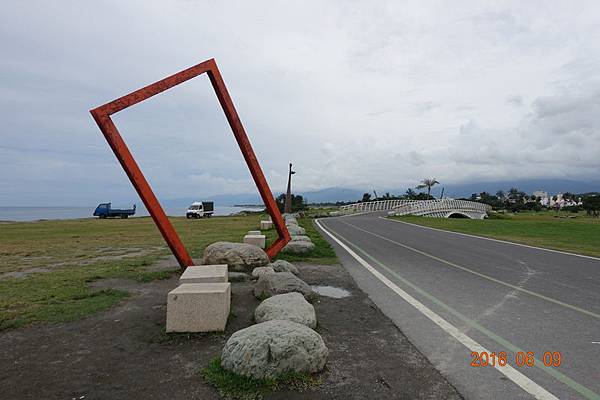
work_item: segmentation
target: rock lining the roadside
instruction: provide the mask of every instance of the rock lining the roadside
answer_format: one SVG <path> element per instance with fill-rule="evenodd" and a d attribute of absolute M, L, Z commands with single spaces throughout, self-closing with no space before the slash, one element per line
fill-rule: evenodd
<path fill-rule="evenodd" d="M 314 307 L 299 293 L 293 292 L 284 294 L 276 295 L 265 300 L 256 308 L 254 315 L 257 323 L 273 320 L 285 320 L 299 323 L 313 329 L 316 327 L 317 323 L 316 313 Z"/>
<path fill-rule="evenodd" d="M 222 352 L 221 361 L 222 367 L 240 375 L 255 378 L 275 378 L 289 371 L 312 373 L 322 370 L 327 360 L 328 350 L 320 335 L 304 325 L 295 322 L 282 320 L 272 320 L 254 325 L 236 332 L 228 340 Z"/>
<path fill-rule="evenodd" d="M 206 265 L 219 264 L 227 264 L 230 271 L 251 273 L 254 268 L 264 266 L 269 263 L 269 259 L 264 250 L 257 246 L 243 243 L 221 242 L 217 242 L 205 247 L 202 263 Z"/>
<path fill-rule="evenodd" d="M 256 298 L 267 298 L 275 295 L 293 292 L 301 293 L 306 299 L 311 299 L 317 297 L 309 285 L 299 278 L 290 272 L 276 272 L 272 274 L 261 274 L 254 288 L 253 292 Z"/>
<path fill-rule="evenodd" d="M 283 260 L 277 260 L 267 265 L 270 267 L 276 272 L 290 272 L 294 274 L 294 275 L 298 275 L 299 271 L 297 267 L 291 263 L 287 261 Z"/>

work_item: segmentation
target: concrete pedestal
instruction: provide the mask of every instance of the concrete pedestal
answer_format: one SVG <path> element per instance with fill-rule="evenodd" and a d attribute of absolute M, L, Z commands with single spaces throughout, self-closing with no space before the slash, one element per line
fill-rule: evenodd
<path fill-rule="evenodd" d="M 213 265 L 191 266 L 187 267 L 183 274 L 181 276 L 179 280 L 180 284 L 189 283 L 224 283 L 228 282 L 228 269 L 227 264 L 221 264 L 219 265 Z"/>
<path fill-rule="evenodd" d="M 269 220 L 270 221 L 261 221 L 260 224 L 260 229 L 263 230 L 267 230 L 272 229 L 273 225 L 273 222 Z"/>
<path fill-rule="evenodd" d="M 265 243 L 266 239 L 265 235 L 248 235 L 244 236 L 244 243 L 248 244 L 255 245 L 263 249 L 265 248 Z"/>
<path fill-rule="evenodd" d="M 190 284 L 183 284 L 168 293 L 166 332 L 199 332 L 224 331 L 230 310 L 231 292 L 230 283 L 194 283 Z"/>

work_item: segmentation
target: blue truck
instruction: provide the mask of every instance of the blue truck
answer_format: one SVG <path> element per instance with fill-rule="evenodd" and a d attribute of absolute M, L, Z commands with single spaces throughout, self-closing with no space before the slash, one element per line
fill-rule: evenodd
<path fill-rule="evenodd" d="M 129 209 L 115 209 L 111 208 L 111 202 L 107 203 L 102 203 L 98 205 L 93 214 L 95 216 L 97 216 L 102 219 L 112 217 L 128 218 L 130 215 L 134 215 L 136 210 L 136 206 L 134 203 L 133 208 Z"/>

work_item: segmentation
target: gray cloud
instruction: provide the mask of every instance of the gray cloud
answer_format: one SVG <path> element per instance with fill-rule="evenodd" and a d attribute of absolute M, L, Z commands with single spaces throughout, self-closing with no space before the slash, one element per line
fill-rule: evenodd
<path fill-rule="evenodd" d="M 523 100 L 522 96 L 518 95 L 512 95 L 514 96 L 509 96 L 507 100 L 508 103 L 513 105 L 519 107 L 523 105 Z"/>
<path fill-rule="evenodd" d="M 285 188 L 287 162 L 294 162 L 297 171 L 295 188 L 306 190 L 335 186 L 364 187 L 411 187 L 425 175 L 449 183 L 469 180 L 551 177 L 586 179 L 598 175 L 600 146 L 600 51 L 598 47 L 600 7 L 594 2 L 580 2 L 576 8 L 561 2 L 540 9 L 539 4 L 515 2 L 498 5 L 467 3 L 380 2 L 376 3 L 298 2 L 100 1 L 92 3 L 31 1 L 5 4 L 0 15 L 0 140 L 0 204 L 84 204 L 102 199 L 129 200 L 135 195 L 87 110 L 198 62 L 215 57 L 270 184 L 275 191 Z M 167 198 L 253 191 L 252 181 L 206 77 L 201 77 L 116 115 L 114 120 L 160 198 Z"/>

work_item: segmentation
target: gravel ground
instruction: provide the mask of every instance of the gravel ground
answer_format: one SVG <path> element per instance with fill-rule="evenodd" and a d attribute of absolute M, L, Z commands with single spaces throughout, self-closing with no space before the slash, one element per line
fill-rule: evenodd
<path fill-rule="evenodd" d="M 0 392 L 3 399 L 219 399 L 217 391 L 203 381 L 200 371 L 213 357 L 217 356 L 229 336 L 234 332 L 253 323 L 251 314 L 259 302 L 252 295 L 252 282 L 232 283 L 232 317 L 225 333 L 185 335 L 168 335 L 164 333 L 167 292 L 177 286 L 177 278 L 164 281 L 138 283 L 126 280 L 110 280 L 95 282 L 94 286 L 128 289 L 133 295 L 110 310 L 70 323 L 51 325 L 41 325 L 0 333 Z M 339 299 L 322 296 L 314 303 L 319 323 L 317 330 L 323 337 L 331 353 L 326 368 L 321 375 L 322 385 L 305 392 L 280 392 L 268 394 L 266 399 L 461 399 L 456 391 L 357 286 L 341 265 L 298 265 L 301 278 L 311 285 L 332 286 L 348 290 L 352 295 Z"/>

